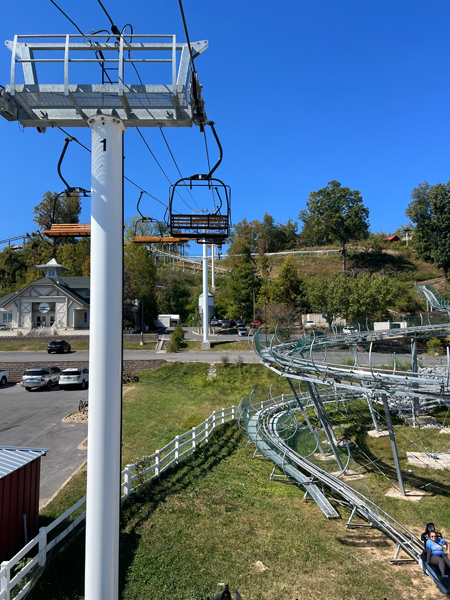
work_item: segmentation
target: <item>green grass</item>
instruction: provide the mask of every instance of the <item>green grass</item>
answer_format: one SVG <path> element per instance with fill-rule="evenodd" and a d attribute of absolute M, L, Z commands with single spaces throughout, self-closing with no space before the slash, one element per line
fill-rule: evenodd
<path fill-rule="evenodd" d="M 252 351 L 248 341 L 242 341 L 224 340 L 222 341 L 211 341 L 211 351 Z M 186 341 L 184 340 L 181 344 L 181 350 L 197 351 L 201 351 L 203 349 L 201 348 L 202 342 L 200 341 Z"/>
<path fill-rule="evenodd" d="M 314 503 L 302 503 L 303 492 L 294 485 L 269 480 L 272 464 L 252 458 L 253 447 L 247 445 L 235 424 L 220 429 L 209 444 L 136 494 L 124 506 L 121 523 L 120 546 L 120 598 L 127 600 L 158 598 L 162 600 L 204 600 L 208 595 L 213 599 L 218 592 L 217 582 L 226 582 L 239 589 L 244 600 L 284 600 L 328 598 L 336 600 L 420 599 L 422 595 L 420 573 L 416 567 L 389 567 L 387 562 L 396 548 L 381 534 L 368 530 L 345 531 L 343 520 L 327 521 Z M 273 383 L 272 396 L 290 392 L 287 383 L 259 365 L 218 365 L 216 379 L 207 380 L 208 365 L 197 363 L 169 363 L 157 369 L 140 374 L 140 382 L 124 396 L 123 417 L 123 464 L 152 453 L 179 434 L 203 421 L 215 409 L 235 405 L 257 385 L 255 401 L 267 399 L 269 387 Z M 55 554 L 52 561 L 29 596 L 30 600 L 74 600 L 83 598 L 84 542 L 80 534 L 62 554 Z M 449 530 L 450 518 L 447 498 L 445 494 L 412 504 L 392 499 L 383 505 L 394 514 L 401 514 L 403 523 L 422 527 L 427 520 L 436 520 L 445 532 Z M 84 495 L 86 473 L 82 470 L 41 514 L 41 527 Z M 370 455 L 382 456 L 390 451 L 389 440 L 368 438 L 365 430 L 342 420 L 339 426 Z M 384 502 L 389 483 L 369 468 L 374 496 Z M 261 573 L 256 566 L 258 560 L 268 567 Z M 336 470 L 336 464 L 328 460 L 326 469 Z M 424 474 L 425 479 L 440 477 L 434 472 Z M 359 484 L 364 494 L 368 478 Z M 437 416 L 442 420 L 445 416 L 443 409 Z M 414 483 L 422 483 L 419 473 Z"/>

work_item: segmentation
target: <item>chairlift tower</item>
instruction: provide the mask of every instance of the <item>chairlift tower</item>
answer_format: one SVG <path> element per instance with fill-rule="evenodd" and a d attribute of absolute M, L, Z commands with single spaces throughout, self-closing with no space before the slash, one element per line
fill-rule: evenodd
<path fill-rule="evenodd" d="M 52 127 L 89 127 L 92 133 L 91 194 L 91 264 L 90 401 L 87 487 L 85 600 L 114 600 L 118 598 L 119 534 L 120 511 L 122 352 L 123 183 L 123 134 L 129 127 L 192 127 L 193 113 L 188 92 L 191 58 L 188 44 L 176 42 L 176 35 L 136 35 L 50 35 L 16 36 L 5 43 L 12 53 L 10 82 L 0 93 L 0 113 L 7 121 L 18 121 L 23 127 L 34 127 L 41 133 Z M 161 64 L 168 67 L 167 82 L 159 84 L 134 84 L 125 79 L 138 69 L 157 69 L 157 74 L 162 72 Z M 117 81 L 112 83 L 75 83 L 81 72 L 86 79 L 99 78 L 107 71 L 116 74 Z M 193 59 L 207 49 L 208 41 L 190 43 Z M 42 83 L 49 77 L 57 77 L 57 83 Z"/>

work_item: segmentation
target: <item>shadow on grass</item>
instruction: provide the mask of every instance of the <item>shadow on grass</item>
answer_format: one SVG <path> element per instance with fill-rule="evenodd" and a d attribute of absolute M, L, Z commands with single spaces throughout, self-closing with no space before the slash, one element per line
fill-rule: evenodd
<path fill-rule="evenodd" d="M 127 574 L 140 544 L 141 536 L 136 531 L 145 521 L 152 527 L 151 516 L 166 499 L 169 494 L 174 495 L 182 493 L 194 484 L 196 480 L 204 477 L 223 461 L 235 453 L 240 435 L 237 425 L 230 424 L 224 426 L 212 436 L 209 444 L 199 448 L 194 454 L 181 461 L 179 465 L 163 473 L 161 477 L 143 485 L 124 505 L 121 512 L 119 547 L 120 556 L 119 573 L 119 596 L 122 597 L 127 581 Z M 31 600 L 81 600 L 84 596 L 85 535 L 84 530 L 77 536 L 73 536 L 62 553 L 55 550 L 48 559 L 47 567 L 27 597 Z"/>

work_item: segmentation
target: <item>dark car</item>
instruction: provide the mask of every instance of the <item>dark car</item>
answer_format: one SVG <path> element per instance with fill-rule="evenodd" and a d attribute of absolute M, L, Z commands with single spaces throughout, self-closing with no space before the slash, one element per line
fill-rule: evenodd
<path fill-rule="evenodd" d="M 47 348 L 47 352 L 50 353 L 54 352 L 57 353 L 62 353 L 66 352 L 69 353 L 71 349 L 71 347 L 69 343 L 64 340 L 56 340 L 49 343 Z"/>
<path fill-rule="evenodd" d="M 244 320 L 240 319 L 238 321 L 237 319 L 236 325 L 238 328 L 241 327 L 245 327 L 245 323 Z"/>
<path fill-rule="evenodd" d="M 236 325 L 236 324 L 235 320 L 231 319 L 230 322 L 230 327 L 235 327 Z"/>

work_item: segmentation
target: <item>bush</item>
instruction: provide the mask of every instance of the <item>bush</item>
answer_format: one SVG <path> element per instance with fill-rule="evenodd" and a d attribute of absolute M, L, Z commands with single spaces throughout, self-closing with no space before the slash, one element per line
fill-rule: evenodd
<path fill-rule="evenodd" d="M 226 355 L 222 355 L 221 360 L 223 367 L 225 367 L 227 366 L 229 362 L 229 358 L 228 354 L 224 354 Z"/>
<path fill-rule="evenodd" d="M 432 356 L 440 355 L 442 352 L 442 340 L 441 340 L 437 338 L 432 338 L 427 341 L 427 347 L 428 351 L 427 353 Z"/>
<path fill-rule="evenodd" d="M 184 332 L 182 326 L 178 325 L 174 330 L 171 335 L 170 340 L 165 350 L 170 353 L 179 351 L 181 347 L 181 343 L 184 338 Z"/>

